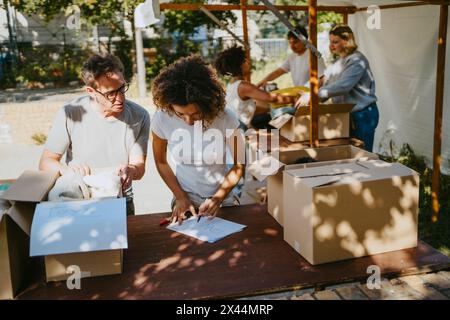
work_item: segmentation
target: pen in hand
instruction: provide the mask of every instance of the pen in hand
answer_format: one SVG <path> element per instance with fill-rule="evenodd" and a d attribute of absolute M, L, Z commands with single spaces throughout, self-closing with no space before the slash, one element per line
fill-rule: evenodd
<path fill-rule="evenodd" d="M 199 222 L 202 216 L 199 214 L 197 218 L 197 224 Z"/>

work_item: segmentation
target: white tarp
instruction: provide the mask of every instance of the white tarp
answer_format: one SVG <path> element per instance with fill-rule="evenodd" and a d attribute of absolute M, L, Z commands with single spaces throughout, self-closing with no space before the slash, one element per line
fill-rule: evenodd
<path fill-rule="evenodd" d="M 380 123 L 377 129 L 374 147 L 377 152 L 389 151 L 389 141 L 393 140 L 398 148 L 403 143 L 409 143 L 418 154 L 424 155 L 431 161 L 433 153 L 435 96 L 436 86 L 437 43 L 439 25 L 439 6 L 433 5 L 381 10 L 381 29 L 369 30 L 367 23 L 368 13 L 363 11 L 349 16 L 349 23 L 355 32 L 360 51 L 368 57 L 376 80 L 376 93 L 379 99 L 380 117 Z M 450 97 L 447 93 L 444 99 L 443 132 L 443 143 L 442 147 L 443 163 L 443 169 L 449 172 L 450 146 L 449 133 L 450 125 Z M 450 90 L 450 75 L 448 62 L 445 83 L 445 93 Z M 447 45 L 447 61 L 450 61 L 450 50 Z"/>

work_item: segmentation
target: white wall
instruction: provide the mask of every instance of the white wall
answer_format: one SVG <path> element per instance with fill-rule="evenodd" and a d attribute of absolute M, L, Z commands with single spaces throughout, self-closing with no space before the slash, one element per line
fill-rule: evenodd
<path fill-rule="evenodd" d="M 368 13 L 362 12 L 350 16 L 349 23 L 355 32 L 360 49 L 368 58 L 375 77 L 380 111 L 380 123 L 377 129 L 375 141 L 375 147 L 380 152 L 387 151 L 389 143 L 392 138 L 398 147 L 405 142 L 409 143 L 418 154 L 424 155 L 431 161 L 433 153 L 435 93 L 439 6 L 429 6 L 381 10 L 381 30 L 369 30 L 366 23 Z M 447 47 L 447 69 L 445 83 L 444 122 L 442 151 L 444 171 L 449 171 L 450 147 L 450 97 L 448 93 L 450 89 L 450 48 Z"/>

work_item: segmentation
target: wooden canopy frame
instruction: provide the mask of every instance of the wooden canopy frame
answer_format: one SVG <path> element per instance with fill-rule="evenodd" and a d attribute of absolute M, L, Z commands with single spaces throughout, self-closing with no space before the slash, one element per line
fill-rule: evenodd
<path fill-rule="evenodd" d="M 444 89 L 447 35 L 448 15 L 448 7 L 450 4 L 450 0 L 429 0 L 427 1 L 419 1 L 401 4 L 383 5 L 378 7 L 383 10 L 389 9 L 428 5 L 440 5 L 440 10 L 437 64 L 436 69 L 436 87 L 435 110 L 433 160 L 432 193 L 432 222 L 438 221 L 440 207 L 439 200 L 440 181 L 442 157 L 441 153 L 442 139 Z M 317 14 L 319 11 L 339 13 L 343 15 L 343 20 L 346 25 L 348 22 L 348 15 L 361 11 L 367 11 L 367 7 L 358 8 L 354 6 L 317 6 L 317 0 L 308 0 L 308 5 L 299 6 L 297 5 L 284 5 L 274 6 L 281 11 L 308 11 L 310 42 L 317 47 Z M 247 22 L 247 11 L 258 11 L 269 10 L 263 5 L 248 5 L 246 0 L 240 0 L 240 4 L 233 5 L 229 4 L 184 4 L 164 3 L 160 4 L 160 10 L 199 10 L 202 5 L 210 11 L 217 11 L 240 10 L 242 14 L 244 42 L 248 44 L 247 53 L 247 57 L 250 58 L 250 49 Z M 314 147 L 320 147 L 318 136 L 318 60 L 316 56 L 310 53 L 310 83 L 311 95 L 310 104 L 311 126 L 310 145 Z"/>

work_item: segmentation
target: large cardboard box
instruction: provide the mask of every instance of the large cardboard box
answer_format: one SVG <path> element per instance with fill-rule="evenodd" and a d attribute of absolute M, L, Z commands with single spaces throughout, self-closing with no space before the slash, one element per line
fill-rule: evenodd
<path fill-rule="evenodd" d="M 303 168 L 306 166 L 314 166 L 325 165 L 330 162 L 342 162 L 348 160 L 361 160 L 378 159 L 377 155 L 356 147 L 349 145 L 344 145 L 340 146 L 319 148 L 311 148 L 283 151 L 279 152 L 279 161 L 277 165 L 265 171 L 266 174 L 261 174 L 264 163 L 268 159 L 264 158 L 251 164 L 248 169 L 250 173 L 254 175 L 257 179 L 261 181 L 267 178 L 267 194 L 268 198 L 267 202 L 269 215 L 270 213 L 282 227 L 284 225 L 283 212 L 283 170 Z M 298 160 L 303 158 L 309 158 L 316 161 L 308 164 L 293 164 Z"/>
<path fill-rule="evenodd" d="M 36 204 L 44 199 L 58 177 L 58 173 L 33 171 L 26 171 L 15 181 L 10 180 L 11 186 L 1 194 L 0 215 L 0 299 L 12 299 L 23 289 L 27 287 L 32 279 L 32 270 L 36 263 L 35 259 L 30 258 L 29 253 L 30 233 L 32 220 Z"/>
<path fill-rule="evenodd" d="M 418 221 L 419 175 L 414 171 L 398 163 L 391 164 L 380 160 L 369 160 L 284 171 L 284 239 L 312 265 L 416 247 L 418 239 Z"/>
<path fill-rule="evenodd" d="M 318 134 L 320 140 L 327 139 L 348 138 L 350 135 L 350 112 L 353 108 L 355 104 L 319 104 L 318 111 L 319 118 L 318 125 Z M 310 112 L 308 106 L 298 107 L 295 115 L 284 114 L 270 122 L 271 125 L 280 130 L 280 135 L 292 142 L 308 141 L 310 138 Z"/>
<path fill-rule="evenodd" d="M 80 278 L 116 274 L 122 273 L 123 252 L 128 246 L 127 239 L 126 202 L 125 198 L 106 198 L 102 199 L 57 202 L 44 202 L 37 205 L 31 231 L 30 256 L 45 256 L 46 281 L 56 281 L 65 280 L 71 276 L 74 265 L 79 273 Z"/>

